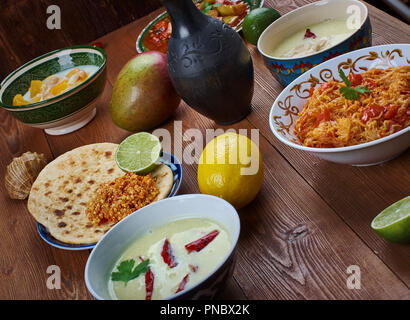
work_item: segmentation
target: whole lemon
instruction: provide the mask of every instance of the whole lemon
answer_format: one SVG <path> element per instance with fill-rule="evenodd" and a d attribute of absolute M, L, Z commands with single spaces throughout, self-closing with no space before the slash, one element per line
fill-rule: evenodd
<path fill-rule="evenodd" d="M 197 175 L 199 188 L 201 193 L 213 195 L 220 197 L 231 203 L 234 207 L 238 209 L 243 207 L 250 203 L 256 196 L 262 186 L 264 168 L 262 158 L 258 146 L 245 136 L 230 132 L 221 135 L 215 138 L 207 144 L 201 155 L 199 162 Z"/>

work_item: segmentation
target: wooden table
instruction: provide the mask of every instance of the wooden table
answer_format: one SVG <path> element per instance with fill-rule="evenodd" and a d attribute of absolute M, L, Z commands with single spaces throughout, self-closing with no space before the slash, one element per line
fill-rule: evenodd
<path fill-rule="evenodd" d="M 262 58 L 255 47 L 250 45 L 255 69 L 255 94 L 253 100 L 253 112 L 244 120 L 229 128 L 250 130 L 256 128 L 260 130 L 259 142 L 265 166 L 264 182 L 260 193 L 252 204 L 240 211 L 242 230 L 238 246 L 238 260 L 234 275 L 219 298 L 228 299 L 410 299 L 410 246 L 387 243 L 375 234 L 369 226 L 374 216 L 388 205 L 410 194 L 409 151 L 384 165 L 369 167 L 353 167 L 330 163 L 293 149 L 279 142 L 268 128 L 268 113 L 275 98 L 282 89 L 263 64 Z M 89 251 L 72 252 L 60 250 L 46 244 L 37 233 L 35 222 L 27 210 L 25 201 L 9 200 L 1 183 L 0 222 L 0 299 L 90 299 L 84 280 L 84 269 Z M 99 39 L 106 47 L 108 58 L 108 81 L 95 119 L 85 127 L 76 132 L 63 136 L 49 136 L 42 131 L 19 123 L 2 110 L 0 114 L 1 125 L 0 160 L 2 173 L 13 158 L 28 150 L 44 153 L 50 160 L 80 145 L 106 141 L 120 143 L 129 133 L 113 125 L 108 110 L 108 105 L 112 87 L 121 68 L 135 53 L 136 37 L 145 25 L 162 10 L 157 11 Z M 410 43 L 410 27 L 376 8 L 369 6 L 373 28 L 374 45 L 390 43 Z M 182 120 L 182 131 L 197 127 L 204 133 L 206 128 L 216 128 L 215 124 L 182 103 L 172 119 L 162 126 L 173 132 L 174 120 Z M 180 194 L 199 193 L 196 177 L 197 166 L 184 164 L 184 177 Z M 62 275 L 62 286 L 60 290 L 49 290 L 46 286 L 48 265 L 59 265 Z M 291 1 L 265 0 L 265 6 L 274 7 L 283 14 L 310 1 L 304 0 Z M 347 289 L 348 268 L 351 264 L 359 266 L 361 271 L 361 290 Z M 183 146 L 192 143 L 184 140 Z"/>

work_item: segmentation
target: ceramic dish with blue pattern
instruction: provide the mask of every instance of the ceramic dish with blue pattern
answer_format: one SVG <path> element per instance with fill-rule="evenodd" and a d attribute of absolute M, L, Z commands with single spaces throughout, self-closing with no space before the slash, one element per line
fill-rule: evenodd
<path fill-rule="evenodd" d="M 263 55 L 266 66 L 277 80 L 285 87 L 305 72 L 320 64 L 337 56 L 372 45 L 372 29 L 367 7 L 362 2 L 355 0 L 322 0 L 304 6 L 292 11 L 273 22 L 261 35 L 257 44 L 259 52 Z M 296 36 L 298 37 L 294 47 L 284 54 L 280 54 L 280 48 L 287 45 Z M 323 35 L 312 33 L 310 29 L 321 28 Z M 298 48 L 298 44 L 303 48 L 299 51 L 291 51 Z M 342 31 L 340 26 L 346 29 Z"/>
<path fill-rule="evenodd" d="M 181 162 L 173 155 L 164 151 L 161 157 L 160 162 L 168 166 L 172 170 L 173 176 L 173 184 L 170 192 L 167 198 L 173 197 L 177 194 L 181 184 L 183 174 Z M 60 249 L 69 250 L 86 250 L 93 249 L 96 244 L 77 245 L 73 244 L 68 244 L 60 241 L 54 238 L 48 231 L 46 227 L 39 223 L 37 223 L 37 229 L 40 236 L 44 241 L 51 245 Z"/>
<path fill-rule="evenodd" d="M 97 47 L 82 45 L 57 50 L 39 57 L 25 64 L 6 77 L 0 84 L 0 106 L 6 110 L 14 117 L 25 124 L 38 128 L 45 129 L 46 133 L 53 135 L 59 135 L 72 132 L 84 126 L 93 119 L 96 113 L 96 102 L 104 90 L 106 82 L 106 64 L 107 58 L 104 50 Z M 75 68 L 92 70 L 84 81 L 54 96 L 45 98 L 40 101 L 17 106 L 14 102 L 15 96 L 28 94 L 32 81 L 44 81 L 51 76 L 68 72 Z"/>

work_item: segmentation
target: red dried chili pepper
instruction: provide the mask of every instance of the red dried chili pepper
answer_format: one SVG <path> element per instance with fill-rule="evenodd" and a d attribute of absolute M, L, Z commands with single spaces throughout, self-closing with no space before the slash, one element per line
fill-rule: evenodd
<path fill-rule="evenodd" d="M 168 264 L 169 267 L 172 268 L 176 267 L 178 263 L 175 261 L 175 257 L 174 257 L 172 248 L 170 243 L 167 238 L 164 242 L 163 247 L 161 254 L 162 257 L 165 263 Z"/>
<path fill-rule="evenodd" d="M 146 273 L 145 272 L 145 277 L 146 295 L 146 300 L 151 300 L 154 286 L 154 275 L 151 270 L 150 267 Z"/>
<path fill-rule="evenodd" d="M 210 233 L 184 246 L 187 250 L 189 254 L 190 253 L 193 251 L 199 252 L 200 251 L 207 246 L 210 242 L 214 240 L 214 238 L 219 234 L 219 230 L 215 230 Z"/>
<path fill-rule="evenodd" d="M 311 38 L 315 39 L 317 37 L 314 33 L 309 30 L 311 29 L 306 29 L 306 32 L 304 36 L 305 40 L 307 38 Z"/>
<path fill-rule="evenodd" d="M 175 293 L 177 293 L 184 290 L 189 276 L 189 272 L 182 280 L 179 285 L 178 288 Z"/>
<path fill-rule="evenodd" d="M 198 266 L 190 264 L 189 263 L 189 268 L 190 268 L 192 272 L 196 272 L 198 270 Z"/>

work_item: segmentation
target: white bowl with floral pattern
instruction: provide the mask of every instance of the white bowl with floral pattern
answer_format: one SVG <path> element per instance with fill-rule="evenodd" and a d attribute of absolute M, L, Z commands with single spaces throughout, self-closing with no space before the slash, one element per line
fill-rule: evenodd
<path fill-rule="evenodd" d="M 333 79 L 341 81 L 338 71 L 340 68 L 347 74 L 351 72 L 360 73 L 373 68 L 384 68 L 410 65 L 410 44 L 388 44 L 361 49 L 339 56 L 321 64 L 307 71 L 287 86 L 277 98 L 273 104 L 269 117 L 270 128 L 276 137 L 282 142 L 296 149 L 311 153 L 322 159 L 337 163 L 360 166 L 380 164 L 396 157 L 409 148 L 410 144 L 410 126 L 390 135 L 370 142 L 351 146 L 334 148 L 316 148 L 303 146 L 294 133 L 294 126 L 300 112 L 308 99 L 311 86 L 315 86 Z"/>

